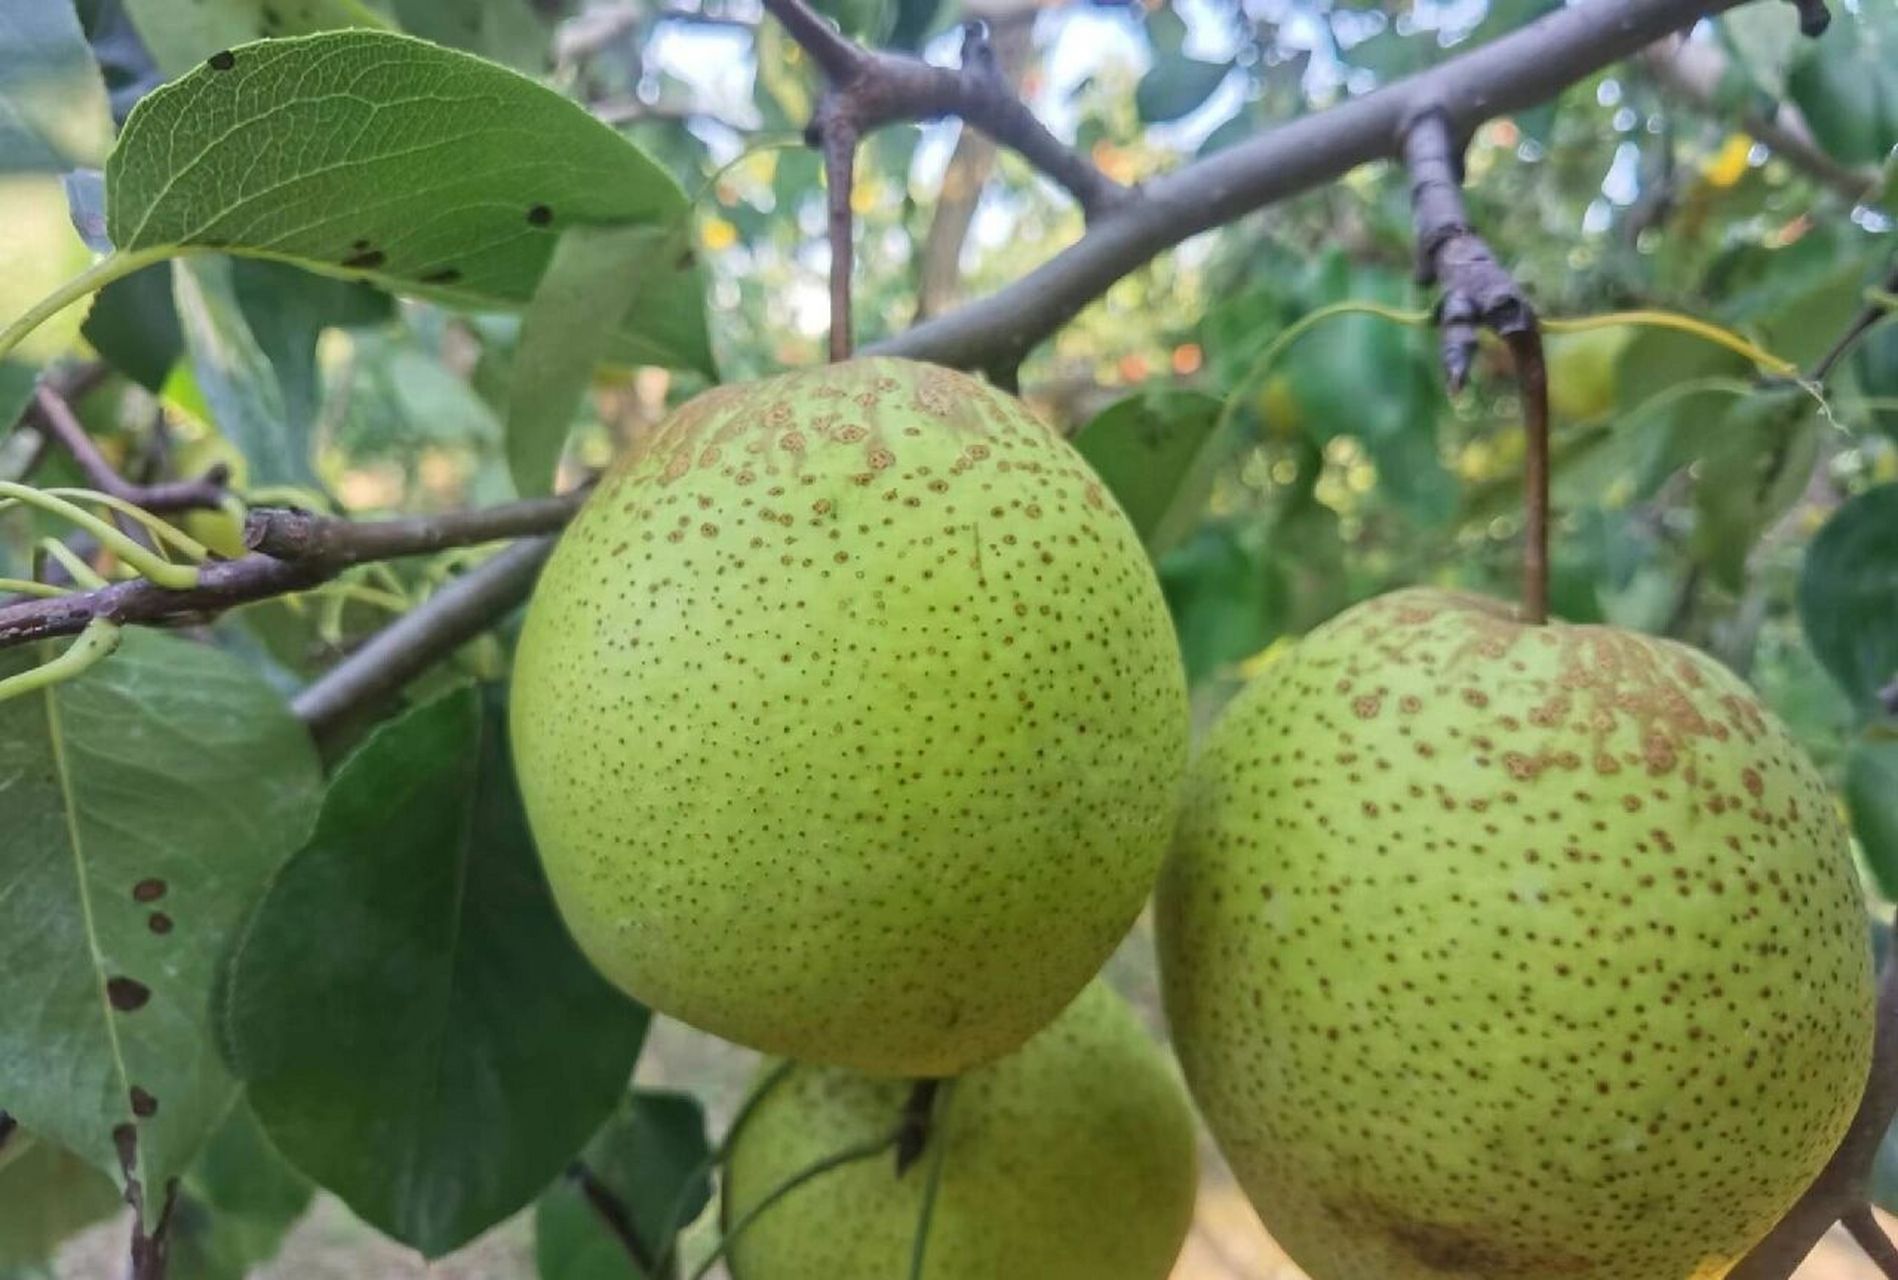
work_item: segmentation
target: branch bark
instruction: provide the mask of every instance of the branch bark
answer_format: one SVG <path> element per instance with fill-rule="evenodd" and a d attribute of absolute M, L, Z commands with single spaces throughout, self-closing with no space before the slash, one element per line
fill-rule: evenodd
<path fill-rule="evenodd" d="M 108 618 L 121 623 L 164 623 L 215 614 L 235 606 L 315 587 L 355 563 L 422 554 L 559 529 L 578 507 L 579 493 L 471 511 L 362 523 L 267 509 L 253 512 L 245 534 L 259 545 L 276 545 L 282 556 L 257 551 L 234 560 L 205 564 L 198 587 L 173 591 L 139 579 L 61 597 L 25 600 L 0 606 L 0 648 L 77 633 L 95 618 Z"/>
<path fill-rule="evenodd" d="M 135 484 L 125 479 L 102 454 L 72 410 L 66 397 L 44 382 L 36 388 L 31 414 L 36 423 L 72 457 L 93 488 L 157 514 L 218 507 L 227 495 L 228 471 L 221 463 L 195 479 L 145 485 Z"/>
<path fill-rule="evenodd" d="M 995 163 L 998 145 L 982 131 L 965 127 L 946 166 L 932 219 L 918 256 L 916 317 L 920 320 L 941 312 L 954 302 L 959 285 L 961 252 Z M 991 42 L 999 71 L 1013 89 L 1019 87 L 1032 54 L 1035 8 L 1026 7 L 993 16 L 989 21 Z"/>
<path fill-rule="evenodd" d="M 1185 239 L 1340 177 L 1359 165 L 1400 155 L 1403 124 L 1421 109 L 1436 106 L 1455 136 L 1466 136 L 1487 119 L 1536 106 L 1575 81 L 1744 0 L 1582 0 L 1433 68 L 1324 111 L 1299 118 L 1141 185 L 1139 195 L 1096 218 L 1079 242 L 1012 284 L 866 349 L 866 353 L 904 356 L 970 369 L 1015 362 L 1134 268 Z"/>
<path fill-rule="evenodd" d="M 1025 106 L 1001 72 L 979 24 L 965 26 L 962 65 L 954 69 L 934 66 L 914 57 L 864 49 L 838 31 L 803 0 L 763 0 L 766 8 L 821 68 L 830 84 L 812 119 L 813 142 L 827 129 L 845 127 L 859 137 L 886 124 L 954 116 L 1013 150 L 1070 192 L 1091 218 L 1127 203 L 1134 194 L 1056 138 Z"/>
<path fill-rule="evenodd" d="M 520 540 L 469 572 L 369 639 L 363 646 L 331 668 L 293 699 L 292 710 L 320 738 L 327 737 L 349 722 L 352 717 L 397 694 L 410 681 L 484 631 L 526 599 L 555 541 L 550 535 Z"/>

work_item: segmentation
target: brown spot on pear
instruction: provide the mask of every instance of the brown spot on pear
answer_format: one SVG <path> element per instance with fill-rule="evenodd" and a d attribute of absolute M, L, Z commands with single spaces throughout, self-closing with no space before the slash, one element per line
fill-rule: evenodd
<path fill-rule="evenodd" d="M 581 947 L 612 981 L 661 1012 L 764 1051 L 886 1075 L 948 1076 L 1012 1050 L 1057 1014 L 1097 970 L 1141 907 L 1163 856 L 1185 763 L 1187 711 L 1180 658 L 1162 597 L 1137 537 L 1118 507 L 1087 500 L 1096 478 L 1072 448 L 1013 399 L 959 373 L 905 361 L 868 358 L 704 393 L 657 426 L 597 488 L 558 544 L 528 611 L 515 671 L 511 733 L 526 807 L 558 905 Z"/>
<path fill-rule="evenodd" d="M 1713 1280 L 1768 1231 L 1823 1165 L 1852 1115 L 1869 1067 L 1873 1019 L 1867 924 L 1845 837 L 1825 785 L 1789 736 L 1740 681 L 1705 656 L 1670 641 L 1600 626 L 1525 626 L 1492 600 L 1411 589 L 1348 610 L 1259 675 L 1226 712 L 1192 767 L 1173 855 L 1160 885 L 1158 918 L 1167 1009 L 1187 1078 L 1209 1124 L 1271 1232 L 1314 1280 L 1552 1280 Z M 1362 719 L 1346 689 L 1376 691 L 1406 714 Z M 1341 786 L 1338 753 L 1355 753 L 1358 781 Z"/>
<path fill-rule="evenodd" d="M 1196 1175 L 1195 1139 L 1190 1106 L 1172 1064 L 1118 997 L 1096 981 L 1055 1021 L 1015 1053 L 971 1072 L 941 1095 L 921 1159 L 900 1176 L 891 1152 L 844 1166 L 812 1181 L 754 1220 L 733 1249 L 732 1274 L 745 1280 L 814 1280 L 906 1276 L 933 1144 L 944 1141 L 941 1183 L 926 1256 L 926 1280 L 1165 1280 L 1192 1220 Z M 869 1078 L 843 1069 L 797 1066 L 753 1111 L 734 1142 L 722 1215 L 730 1223 L 792 1174 L 841 1149 L 872 1140 L 896 1126 L 910 1089 L 905 1082 Z"/>

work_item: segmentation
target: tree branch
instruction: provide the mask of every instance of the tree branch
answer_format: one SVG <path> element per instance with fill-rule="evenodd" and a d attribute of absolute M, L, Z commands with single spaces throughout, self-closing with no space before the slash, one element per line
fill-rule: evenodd
<path fill-rule="evenodd" d="M 1416 238 L 1416 277 L 1421 284 L 1441 284 L 1442 292 L 1438 311 L 1442 364 L 1451 391 L 1462 389 L 1475 353 L 1479 328 L 1488 328 L 1505 338 L 1537 329 L 1534 310 L 1525 294 L 1470 224 L 1461 192 L 1463 148 L 1453 136 L 1445 111 L 1432 104 L 1411 117 L 1402 130 L 1402 156 L 1409 174 Z"/>
<path fill-rule="evenodd" d="M 954 69 L 934 66 L 914 57 L 864 49 L 838 31 L 803 0 L 764 0 L 764 5 L 824 72 L 829 85 L 811 121 L 812 142 L 818 143 L 826 130 L 842 127 L 860 137 L 890 123 L 954 116 L 1013 150 L 1074 196 L 1091 219 L 1132 201 L 1134 192 L 1109 178 L 1083 156 L 1062 143 L 1024 105 L 998 65 L 980 23 L 965 25 L 961 65 Z"/>
<path fill-rule="evenodd" d="M 329 735 L 356 714 L 399 692 L 408 682 L 493 625 L 494 621 L 525 601 L 555 541 L 550 535 L 519 541 L 467 573 L 370 638 L 361 647 L 332 667 L 293 699 L 292 710 L 320 738 Z"/>
<path fill-rule="evenodd" d="M 1877 172 L 1855 168 L 1836 160 L 1819 146 L 1797 105 L 1781 101 L 1768 109 L 1749 106 L 1738 115 L 1739 126 L 1789 163 L 1855 204 L 1875 192 L 1880 180 Z M 1702 110 L 1718 115 L 1726 114 L 1719 101 L 1719 87 L 1730 70 L 1728 60 L 1715 43 L 1671 37 L 1644 50 L 1640 59 L 1663 88 Z"/>
<path fill-rule="evenodd" d="M 1471 225 L 1462 194 L 1463 148 L 1442 108 L 1432 103 L 1411 115 L 1402 128 L 1401 152 L 1409 176 L 1416 240 L 1416 277 L 1421 284 L 1442 286 L 1437 308 L 1441 361 L 1452 393 L 1464 385 L 1475 354 L 1479 329 L 1489 328 L 1508 342 L 1520 386 L 1525 418 L 1524 539 L 1521 617 L 1538 624 L 1547 620 L 1549 567 L 1549 415 L 1546 368 L 1535 311 L 1524 292 Z"/>
<path fill-rule="evenodd" d="M 1840 1220 L 1861 1249 L 1878 1268 L 1880 1274 L 1892 1280 L 1898 1280 L 1898 1250 L 1880 1225 L 1869 1205 L 1860 1205 L 1846 1212 Z"/>
<path fill-rule="evenodd" d="M 996 160 L 997 144 L 979 129 L 962 128 L 953 154 L 944 171 L 933 216 L 918 255 L 916 315 L 919 320 L 943 311 L 953 301 L 960 284 L 960 255 Z M 1019 87 L 1033 52 L 1034 7 L 1027 5 L 990 18 L 991 43 L 999 70 L 1012 87 Z"/>
<path fill-rule="evenodd" d="M 1585 76 L 1743 0 L 1582 0 L 1430 69 L 1326 110 L 1296 119 L 1143 184 L 1135 197 L 1094 219 L 1080 241 L 1012 284 L 865 349 L 867 354 L 899 355 L 970 369 L 1015 362 L 1133 269 L 1185 239 L 1337 178 L 1362 164 L 1401 155 L 1403 124 L 1425 107 L 1438 108 L 1453 136 L 1466 136 L 1487 119 L 1536 106 Z"/>
<path fill-rule="evenodd" d="M 1880 304 L 1871 303 L 1862 308 L 1831 348 L 1820 358 L 1808 375 L 1808 380 L 1815 383 L 1823 383 L 1837 365 L 1863 335 L 1893 314 Z M 1894 267 L 1886 277 L 1882 286 L 1884 292 L 1898 292 L 1898 267 Z"/>
<path fill-rule="evenodd" d="M 492 541 L 552 532 L 562 527 L 578 509 L 589 488 L 577 488 L 562 495 L 516 502 L 487 508 L 379 521 L 356 521 L 285 509 L 256 509 L 249 514 L 243 534 L 249 549 L 282 560 L 313 560 L 337 567 L 433 552 Z"/>
<path fill-rule="evenodd" d="M 77 633 L 97 617 L 124 623 L 162 623 L 218 613 L 235 606 L 315 587 L 355 563 L 422 554 L 559 529 L 578 507 L 579 493 L 476 510 L 362 523 L 276 510 L 253 511 L 245 537 L 279 548 L 280 556 L 258 551 L 234 560 L 206 563 L 196 588 L 170 591 L 141 578 L 62 597 L 18 601 L 0 606 L 0 648 Z"/>
<path fill-rule="evenodd" d="M 1871 1170 L 1880 1144 L 1898 1112 L 1898 950 L 1888 957 L 1880 982 L 1874 1051 L 1865 1092 L 1844 1137 L 1823 1170 L 1771 1232 L 1728 1274 L 1727 1280 L 1787 1280 L 1830 1228 L 1865 1207 Z"/>
<path fill-rule="evenodd" d="M 227 495 L 228 469 L 219 463 L 197 479 L 145 485 L 128 482 L 105 458 L 77 418 L 66 397 L 43 381 L 36 389 L 30 413 L 36 423 L 70 455 L 93 488 L 157 514 L 218 507 Z"/>

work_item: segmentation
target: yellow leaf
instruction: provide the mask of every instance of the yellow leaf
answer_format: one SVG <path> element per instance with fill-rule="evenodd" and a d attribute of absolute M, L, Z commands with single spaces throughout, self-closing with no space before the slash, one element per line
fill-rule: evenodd
<path fill-rule="evenodd" d="M 1723 189 L 1733 187 L 1745 174 L 1748 168 L 1748 160 L 1753 144 L 1752 138 L 1743 133 L 1735 133 L 1728 136 L 1721 148 L 1703 167 L 1703 177 L 1710 186 Z"/>

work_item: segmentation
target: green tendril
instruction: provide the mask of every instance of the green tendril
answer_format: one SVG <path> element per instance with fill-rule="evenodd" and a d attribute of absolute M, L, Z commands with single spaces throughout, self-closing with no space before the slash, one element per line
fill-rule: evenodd
<path fill-rule="evenodd" d="M 194 563 L 201 563 L 209 559 L 211 554 L 208 548 L 176 526 L 122 498 L 91 489 L 55 487 L 42 490 L 46 494 L 79 502 L 104 506 L 137 522 L 161 544 L 169 546 Z"/>
<path fill-rule="evenodd" d="M 116 650 L 121 640 L 122 628 L 118 623 L 104 618 L 93 618 L 74 642 L 56 657 L 38 666 L 0 680 L 0 702 L 51 687 L 79 676 Z"/>
<path fill-rule="evenodd" d="M 108 581 L 70 548 L 53 538 L 42 538 L 36 546 L 43 557 L 53 560 L 64 569 L 74 582 L 87 589 L 98 589 L 109 585 Z"/>
<path fill-rule="evenodd" d="M 0 511 L 17 503 L 30 506 L 65 520 L 90 534 L 124 563 L 158 586 L 174 590 L 188 590 L 199 585 L 199 568 L 194 565 L 182 565 L 164 559 L 128 536 L 111 524 L 65 498 L 27 486 L 9 482 L 0 482 Z"/>
<path fill-rule="evenodd" d="M 39 598 L 56 598 L 71 594 L 70 589 L 32 580 L 6 577 L 0 577 L 0 593 L 8 593 Z"/>

